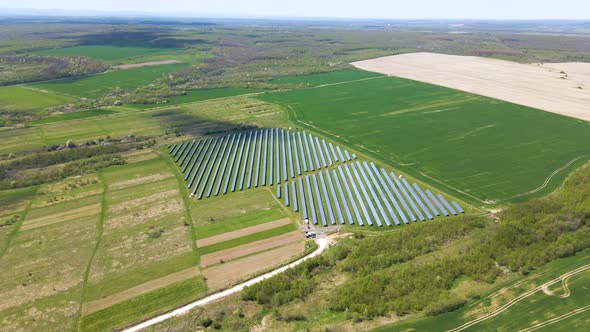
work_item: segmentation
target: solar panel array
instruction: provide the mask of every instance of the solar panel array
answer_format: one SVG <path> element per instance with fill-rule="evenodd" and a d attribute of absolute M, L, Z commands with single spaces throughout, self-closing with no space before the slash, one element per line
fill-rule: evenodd
<path fill-rule="evenodd" d="M 348 224 L 386 226 L 398 225 L 465 213 L 456 201 L 449 202 L 440 194 L 435 195 L 428 189 L 423 191 L 417 183 L 410 184 L 408 180 L 376 167 L 374 163 L 354 161 L 357 155 L 305 132 L 295 132 L 275 128 L 215 137 L 197 141 L 190 141 L 168 146 L 170 154 L 184 174 L 188 190 L 199 199 L 261 186 L 276 186 L 276 197 L 314 224 L 326 226 L 340 224 Z"/>
<path fill-rule="evenodd" d="M 279 185 L 308 172 L 325 169 L 335 164 L 349 162 L 356 158 L 356 154 L 351 154 L 346 150 L 325 141 L 316 136 L 303 132 L 292 132 L 288 130 L 274 128 L 258 130 L 246 133 L 232 134 L 196 141 L 189 141 L 169 146 L 169 152 L 185 176 L 184 179 L 191 194 L 199 199 L 241 190 L 265 186 Z M 281 190 L 277 187 L 277 193 L 281 194 Z"/>

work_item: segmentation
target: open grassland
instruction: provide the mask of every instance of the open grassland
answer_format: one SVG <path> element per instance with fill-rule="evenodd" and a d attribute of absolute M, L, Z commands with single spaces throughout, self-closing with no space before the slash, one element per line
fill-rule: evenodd
<path fill-rule="evenodd" d="M 21 86 L 11 86 L 7 87 L 0 87 L 0 107 L 1 107 L 7 110 L 20 111 L 35 111 L 53 106 L 65 104 L 73 100 L 73 98 L 64 95 L 51 93 L 46 91 L 42 91 Z"/>
<path fill-rule="evenodd" d="M 590 158 L 590 146 L 580 143 L 590 141 L 590 123 L 501 101 L 402 78 L 386 77 L 330 86 L 264 94 L 260 99 L 282 105 L 296 123 L 329 136 L 335 140 L 354 146 L 365 153 L 466 200 L 478 203 L 521 199 L 550 192 L 558 186 L 569 172 Z"/>
<path fill-rule="evenodd" d="M 221 89 L 208 89 L 187 91 L 187 95 L 174 96 L 167 98 L 167 106 L 196 102 L 212 99 L 228 97 L 249 94 L 265 91 L 260 89 L 231 88 L 223 88 Z M 138 109 L 144 109 L 156 107 L 160 107 L 163 105 L 145 104 L 131 104 L 126 106 Z"/>
<path fill-rule="evenodd" d="M 37 149 L 47 145 L 58 144 L 63 144 L 70 139 L 75 142 L 85 141 L 107 136 L 116 137 L 123 137 L 130 134 L 139 135 L 160 135 L 177 130 L 196 135 L 203 135 L 210 132 L 225 131 L 244 124 L 271 127 L 281 126 L 287 124 L 287 115 L 275 105 L 258 100 L 243 96 L 238 96 L 215 100 L 205 101 L 182 105 L 165 107 L 142 112 L 120 112 L 116 114 L 45 124 L 33 127 L 6 130 L 0 131 L 0 139 L 3 143 L 0 147 L 0 153 L 18 152 Z"/>
<path fill-rule="evenodd" d="M 110 71 L 102 74 L 44 82 L 31 84 L 31 87 L 63 94 L 67 96 L 90 98 L 97 98 L 117 89 L 126 90 L 132 90 L 149 84 L 160 78 L 162 78 L 169 73 L 180 70 L 187 67 L 187 64 L 169 64 L 169 65 L 135 68 L 137 69 Z"/>
<path fill-rule="evenodd" d="M 363 70 L 353 69 L 346 70 L 341 70 L 333 72 L 298 76 L 286 76 L 273 79 L 268 83 L 277 84 L 302 84 L 312 86 L 317 86 L 357 80 L 366 79 L 382 76 L 382 74 L 375 73 Z"/>
<path fill-rule="evenodd" d="M 175 49 L 152 48 L 142 47 L 125 47 L 102 45 L 89 45 L 87 46 L 79 46 L 63 48 L 58 48 L 34 52 L 35 54 L 54 55 L 74 55 L 93 58 L 111 62 L 117 62 L 132 58 L 155 54 L 174 51 Z"/>
<path fill-rule="evenodd" d="M 540 286 L 569 272 L 590 264 L 590 251 L 586 250 L 574 256 L 558 260 L 547 265 L 528 276 L 520 278 L 511 278 L 495 287 L 480 299 L 471 301 L 461 309 L 440 316 L 415 319 L 408 319 L 397 324 L 381 328 L 375 331 L 383 332 L 406 331 L 410 330 L 421 331 L 560 331 L 575 331 L 588 324 L 590 319 L 588 306 L 590 273 L 587 269 L 568 278 L 561 279 L 548 288 L 551 295 L 546 293 Z M 496 314 L 484 320 L 478 321 L 489 314 Z M 507 305 L 506 309 L 501 309 Z"/>
<path fill-rule="evenodd" d="M 13 235 L 9 246 L 0 262 L 3 277 L 0 281 L 0 291 L 3 295 L 0 301 L 0 329 L 16 331 L 71 330 L 75 328 L 85 270 L 94 248 L 97 235 L 97 224 L 100 219 L 101 209 L 100 203 L 103 195 L 100 184 L 88 182 L 82 188 L 68 185 L 68 181 L 40 187 L 38 194 L 25 216 L 19 231 Z M 23 199 L 31 193 L 22 190 L 11 192 L 20 202 L 11 206 L 23 207 Z"/>
<path fill-rule="evenodd" d="M 205 281 L 203 277 L 196 277 L 162 288 L 121 303 L 115 305 L 84 317 L 82 322 L 81 331 L 105 331 L 144 319 L 144 318 L 161 312 L 171 306 L 189 302 L 201 296 L 206 292 L 207 288 Z"/>
<path fill-rule="evenodd" d="M 51 123 L 71 120 L 88 118 L 92 117 L 113 114 L 117 112 L 110 109 L 95 109 L 93 110 L 82 111 L 76 112 L 66 113 L 44 118 L 34 120 L 29 123 L 34 125 Z"/>

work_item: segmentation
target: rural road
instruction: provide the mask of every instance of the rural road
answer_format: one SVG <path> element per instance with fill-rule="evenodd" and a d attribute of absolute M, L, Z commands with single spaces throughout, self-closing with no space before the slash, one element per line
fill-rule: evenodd
<path fill-rule="evenodd" d="M 223 291 L 213 294 L 164 314 L 152 318 L 148 320 L 123 330 L 125 332 L 135 332 L 154 325 L 176 316 L 179 316 L 187 313 L 196 307 L 205 305 L 241 291 L 246 287 L 252 285 L 281 273 L 290 268 L 297 266 L 307 259 L 318 256 L 327 249 L 330 242 L 329 238 L 323 237 L 316 240 L 319 246 L 315 251 L 304 257 L 303 257 L 296 261 L 267 273 L 254 278 Z"/>

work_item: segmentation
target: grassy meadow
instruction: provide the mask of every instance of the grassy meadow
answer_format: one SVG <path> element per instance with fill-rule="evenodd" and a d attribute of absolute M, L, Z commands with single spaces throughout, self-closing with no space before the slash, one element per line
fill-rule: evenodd
<path fill-rule="evenodd" d="M 375 73 L 357 69 L 347 69 L 331 72 L 297 76 L 288 76 L 276 78 L 269 81 L 269 83 L 276 84 L 301 84 L 311 86 L 315 86 L 360 80 L 384 76 L 381 74 Z"/>
<path fill-rule="evenodd" d="M 174 49 L 139 47 L 126 47 L 103 45 L 86 45 L 80 46 L 51 49 L 34 52 L 35 54 L 52 55 L 74 55 L 94 58 L 100 60 L 112 62 L 117 62 L 128 59 L 138 57 L 145 56 L 174 51 Z"/>
<path fill-rule="evenodd" d="M 7 87 L 0 87 L 0 107 L 10 110 L 19 111 L 33 111 L 63 104 L 65 104 L 74 100 L 73 98 L 62 94 L 51 93 L 46 91 L 41 91 L 38 89 L 32 89 L 20 86 L 9 86 Z"/>
<path fill-rule="evenodd" d="M 330 86 L 263 94 L 257 98 L 281 105 L 290 115 L 291 120 L 305 127 L 319 132 L 339 142 L 352 145 L 363 152 L 464 199 L 480 204 L 485 201 L 489 203 L 522 199 L 548 193 L 557 187 L 569 172 L 590 158 L 590 147 L 580 142 L 590 141 L 590 123 L 505 102 L 428 84 L 395 77 L 384 77 Z"/>

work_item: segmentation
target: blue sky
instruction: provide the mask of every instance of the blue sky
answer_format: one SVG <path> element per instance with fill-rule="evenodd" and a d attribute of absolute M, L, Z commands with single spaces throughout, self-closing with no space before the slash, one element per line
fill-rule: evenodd
<path fill-rule="evenodd" d="M 0 8 L 23 8 L 79 10 L 148 12 L 189 16 L 240 17 L 323 17 L 346 18 L 460 18 L 493 19 L 590 19 L 590 0 L 298 0 L 292 1 L 268 0 L 98 0 L 0 0 Z"/>

